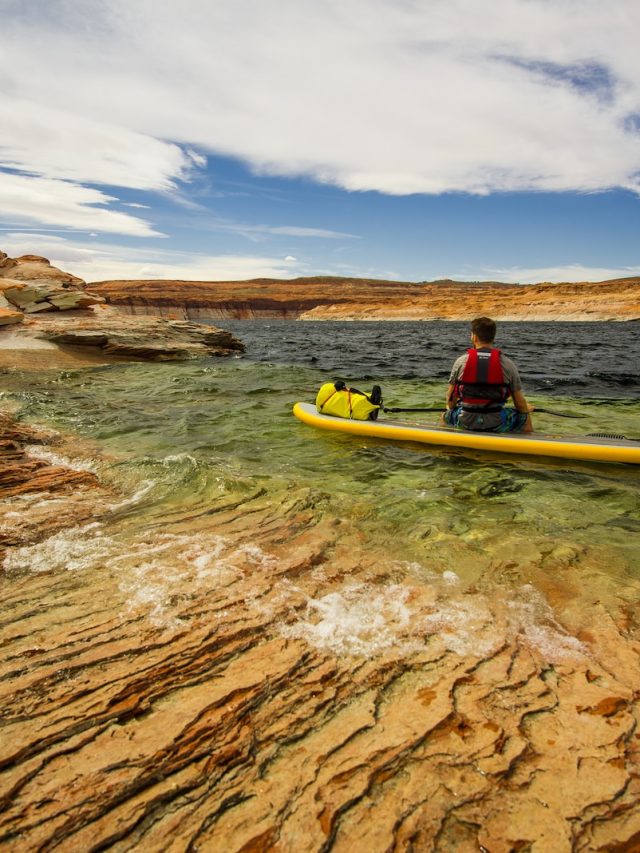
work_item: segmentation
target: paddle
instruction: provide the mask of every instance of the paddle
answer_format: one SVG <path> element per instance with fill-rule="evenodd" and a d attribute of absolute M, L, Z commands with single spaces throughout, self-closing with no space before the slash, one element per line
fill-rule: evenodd
<path fill-rule="evenodd" d="M 443 412 L 445 407 L 404 408 L 399 408 L 395 407 L 391 408 L 383 407 L 383 412 L 388 413 L 415 412 Z M 544 413 L 559 417 L 572 418 L 581 418 L 586 417 L 585 415 L 565 413 L 540 407 L 534 407 L 534 413 Z"/>

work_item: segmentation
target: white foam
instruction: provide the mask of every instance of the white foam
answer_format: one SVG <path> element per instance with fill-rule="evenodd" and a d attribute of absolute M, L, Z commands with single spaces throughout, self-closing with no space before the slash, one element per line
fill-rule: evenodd
<path fill-rule="evenodd" d="M 341 655 L 353 655 L 370 657 L 397 646 L 402 639 L 411 620 L 411 611 L 406 603 L 409 591 L 406 587 L 396 584 L 382 587 L 360 584 L 355 584 L 317 599 L 308 598 L 306 617 L 282 628 L 282 633 L 287 637 L 305 639 L 310 645 Z"/>
<path fill-rule="evenodd" d="M 187 462 L 194 467 L 196 467 L 198 463 L 195 457 L 185 452 L 182 453 L 169 455 L 163 458 L 162 461 L 163 466 L 169 467 L 173 464 Z"/>
<path fill-rule="evenodd" d="M 100 524 L 95 522 L 60 532 L 37 544 L 11 549 L 4 558 L 3 567 L 7 572 L 29 571 L 35 573 L 53 571 L 74 571 L 85 570 L 93 566 L 100 565 L 113 554 L 113 539 L 102 533 Z"/>
<path fill-rule="evenodd" d="M 35 572 L 86 571 L 105 568 L 120 575 L 118 585 L 125 598 L 127 611 L 144 612 L 155 625 L 176 625 L 176 611 L 182 601 L 211 589 L 217 592 L 243 578 L 254 575 L 257 569 L 267 570 L 275 565 L 276 559 L 252 543 L 239 545 L 215 534 L 186 534 L 156 533 L 131 539 L 111 535 L 101 523 L 93 523 L 60 532 L 37 544 L 10 549 L 4 560 L 3 567 L 7 572 Z"/>
<path fill-rule="evenodd" d="M 341 655 L 375 656 L 390 650 L 409 654 L 424 648 L 427 641 L 442 643 L 444 649 L 462 657 L 485 657 L 495 652 L 504 642 L 520 642 L 551 663 L 582 657 L 588 653 L 583 644 L 567 633 L 557 621 L 542 595 L 530 586 L 524 587 L 512 598 L 490 597 L 481 593 L 460 590 L 460 580 L 453 571 L 438 576 L 413 563 L 422 582 L 418 585 L 351 585 L 318 598 L 307 598 L 306 611 L 293 622 L 280 627 L 285 637 L 303 639 L 311 646 Z M 288 597 L 292 602 L 303 593 L 299 588 L 290 585 L 280 590 L 279 598 Z"/>
<path fill-rule="evenodd" d="M 96 465 L 94 461 L 87 459 L 70 458 L 56 453 L 39 445 L 29 445 L 25 449 L 29 456 L 46 462 L 52 465 L 65 468 L 76 471 L 80 471 L 96 473 Z"/>
<path fill-rule="evenodd" d="M 515 598 L 508 602 L 510 626 L 512 633 L 522 636 L 530 647 L 536 651 L 549 663 L 560 663 L 570 658 L 583 657 L 589 654 L 586 646 L 576 638 L 570 635 L 557 621 L 552 609 L 541 594 L 532 585 L 526 584 L 519 589 Z"/>
<path fill-rule="evenodd" d="M 438 600 L 431 611 L 420 620 L 417 627 L 428 635 L 437 634 L 446 649 L 462 656 L 474 655 L 483 656 L 491 653 L 501 643 L 493 628 L 495 617 L 483 596 L 475 595 L 442 600 Z"/>
<path fill-rule="evenodd" d="M 141 501 L 156 485 L 158 481 L 152 480 L 144 480 L 134 494 L 114 504 L 109 505 L 110 511 L 115 511 L 135 505 Z"/>
<path fill-rule="evenodd" d="M 176 626 L 181 623 L 174 613 L 181 600 L 208 589 L 220 590 L 243 578 L 248 567 L 252 569 L 257 565 L 272 565 L 273 558 L 254 545 L 236 546 L 223 537 L 212 534 L 189 535 L 161 534 L 139 545 L 139 552 L 142 556 L 122 579 L 119 589 L 126 594 L 130 611 L 144 611 L 154 625 Z"/>
<path fill-rule="evenodd" d="M 251 566 L 259 568 L 263 570 L 268 570 L 272 568 L 277 564 L 277 560 L 271 555 L 265 553 L 260 547 L 253 544 L 243 544 L 237 548 L 231 558 L 237 560 L 245 559 Z"/>

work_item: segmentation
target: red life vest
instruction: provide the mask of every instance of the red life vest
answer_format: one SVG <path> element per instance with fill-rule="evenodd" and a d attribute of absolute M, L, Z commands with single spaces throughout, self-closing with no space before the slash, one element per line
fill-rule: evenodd
<path fill-rule="evenodd" d="M 500 358 L 500 349 L 484 348 L 477 349 L 472 348 L 467 351 L 468 357 L 462 373 L 456 385 L 456 394 L 464 410 L 471 411 L 500 411 L 510 394 L 510 389 L 505 379 Z"/>

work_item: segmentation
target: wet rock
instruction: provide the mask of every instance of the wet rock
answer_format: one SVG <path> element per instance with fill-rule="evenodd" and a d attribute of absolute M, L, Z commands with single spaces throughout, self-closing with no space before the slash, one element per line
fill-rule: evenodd
<path fill-rule="evenodd" d="M 154 318 L 130 318 L 117 314 L 96 317 L 51 319 L 36 332 L 40 338 L 61 345 L 96 347 L 106 354 L 115 357 L 160 361 L 179 360 L 210 355 L 225 355 L 244 351 L 244 345 L 230 333 L 213 327 L 203 326 L 187 321 L 170 321 Z"/>
<path fill-rule="evenodd" d="M 65 446 L 60 436 L 18 422 L 11 414 L 0 413 L 0 489 L 3 499 L 0 505 L 0 563 L 4 547 L 34 543 L 62 529 L 99 517 L 116 496 L 114 492 L 101 484 L 95 474 L 64 459 Z M 59 452 L 51 454 L 48 450 L 51 446 Z M 41 448 L 45 451 L 40 455 L 36 448 Z"/>
<path fill-rule="evenodd" d="M 605 618 L 595 620 L 590 647 L 577 644 L 556 623 L 554 644 L 549 626 L 514 621 L 514 602 L 441 582 L 395 581 L 393 564 L 360 548 L 348 529 L 323 521 L 300 495 L 288 497 L 276 515 L 260 490 L 231 505 L 222 498 L 197 520 L 191 515 L 171 531 L 152 529 L 121 545 L 105 531 L 82 528 L 43 546 L 53 568 L 46 572 L 13 576 L 3 595 L 4 620 L 0 630 L 0 697 L 5 706 L 0 743 L 0 843 L 26 851 L 46 849 L 246 850 L 316 851 L 459 850 L 629 850 L 640 829 L 637 685 L 640 681 L 638 646 Z M 64 569 L 63 550 L 92 561 L 90 568 Z M 624 660 L 611 653 L 625 648 Z"/>

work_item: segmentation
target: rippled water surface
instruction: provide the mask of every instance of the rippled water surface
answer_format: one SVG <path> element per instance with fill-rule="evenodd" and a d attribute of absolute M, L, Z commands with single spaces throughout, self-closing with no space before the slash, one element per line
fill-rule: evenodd
<path fill-rule="evenodd" d="M 276 517 L 291 515 L 300 502 L 313 506 L 317 518 L 349 522 L 349 533 L 374 554 L 397 560 L 398 575 L 425 579 L 450 572 L 468 586 L 490 579 L 498 587 L 515 591 L 528 584 L 552 601 L 573 601 L 586 610 L 596 599 L 617 607 L 631 602 L 640 572 L 640 472 L 632 467 L 486 455 L 393 443 L 315 431 L 292 418 L 291 407 L 296 400 L 312 400 L 321 382 L 340 377 L 366 389 L 374 381 L 382 384 L 386 405 L 426 406 L 441 401 L 450 363 L 468 344 L 466 323 L 308 323 L 264 322 L 225 322 L 247 344 L 247 356 L 173 364 L 124 364 L 62 372 L 6 375 L 4 396 L 22 405 L 22 416 L 86 438 L 76 464 L 95 464 L 101 477 L 118 485 L 125 497 L 105 523 L 14 553 L 9 569 L 18 572 L 48 568 L 87 569 L 110 560 L 123 577 L 123 588 L 161 615 L 164 600 L 214 569 L 224 574 L 238 548 L 251 549 L 251 506 L 268 504 Z M 536 428 L 555 433 L 614 432 L 640 438 L 639 368 L 640 324 L 504 324 L 499 343 L 519 363 L 527 395 L 533 402 L 584 416 L 580 421 L 537 415 Z M 230 552 L 212 527 L 202 534 L 202 520 L 211 508 L 236 506 L 246 515 L 246 535 Z M 334 620 L 347 618 L 338 607 Z M 255 552 L 256 563 L 269 558 Z"/>

